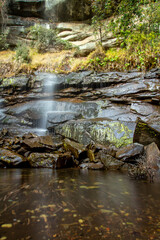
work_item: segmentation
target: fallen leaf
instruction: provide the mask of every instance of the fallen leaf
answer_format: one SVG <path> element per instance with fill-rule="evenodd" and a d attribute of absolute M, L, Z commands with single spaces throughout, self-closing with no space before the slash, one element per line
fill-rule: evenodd
<path fill-rule="evenodd" d="M 1 227 L 4 228 L 11 228 L 12 226 L 12 224 L 8 223 L 10 224 L 2 224 Z"/>
<path fill-rule="evenodd" d="M 113 211 L 112 210 L 104 209 L 100 209 L 101 213 L 112 213 Z"/>
<path fill-rule="evenodd" d="M 83 219 L 80 219 L 78 220 L 81 225 L 84 221 L 83 220 Z"/>

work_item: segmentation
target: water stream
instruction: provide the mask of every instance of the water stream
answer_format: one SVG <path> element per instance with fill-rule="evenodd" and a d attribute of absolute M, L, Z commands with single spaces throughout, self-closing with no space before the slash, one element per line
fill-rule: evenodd
<path fill-rule="evenodd" d="M 122 240 L 156 240 L 160 239 L 160 198 L 159 183 L 148 183 L 132 180 L 120 172 L 92 171 L 73 169 L 56 170 L 46 169 L 0 169 L 0 239 L 16 240 L 29 239 L 35 240 L 39 239 L 50 240 L 82 240 L 89 239 L 93 240 L 97 239 Z"/>

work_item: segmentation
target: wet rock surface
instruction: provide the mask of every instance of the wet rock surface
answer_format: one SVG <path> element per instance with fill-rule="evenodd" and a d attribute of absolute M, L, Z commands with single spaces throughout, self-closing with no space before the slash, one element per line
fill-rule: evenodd
<path fill-rule="evenodd" d="M 160 167 L 160 151 L 155 143 L 155 142 L 152 143 L 146 146 L 145 150 L 146 152 L 146 163 L 148 167 L 155 169 L 159 169 Z"/>
<path fill-rule="evenodd" d="M 26 160 L 20 155 L 12 151 L 6 149 L 0 148 L 0 166 L 3 167 L 13 168 L 14 167 L 30 167 L 30 165 L 28 161 Z"/>
<path fill-rule="evenodd" d="M 132 143 L 134 144 L 131 144 L 122 148 L 121 149 L 117 151 L 116 156 L 117 159 L 121 159 L 125 160 L 129 159 L 133 157 L 135 157 L 139 155 L 143 154 L 144 148 L 144 146 L 140 144 L 136 143 Z"/>
<path fill-rule="evenodd" d="M 159 160 L 153 160 L 148 156 L 156 155 L 155 151 L 156 147 L 146 147 L 150 150 L 143 151 L 144 145 L 148 145 L 154 142 L 159 149 L 160 139 L 159 135 L 160 125 L 160 108 L 159 104 L 160 98 L 159 69 L 144 74 L 139 72 L 133 71 L 129 73 L 112 72 L 106 73 L 96 73 L 89 71 L 75 73 L 71 73 L 67 75 L 59 74 L 41 73 L 37 72 L 30 76 L 19 76 L 12 80 L 6 79 L 1 81 L 0 88 L 2 95 L 0 102 L 0 127 L 2 130 L 0 136 L 0 147 L 19 155 L 33 167 L 63 168 L 68 167 L 78 166 L 89 169 L 97 169 L 124 170 L 132 168 L 136 169 L 136 165 L 144 164 L 150 167 L 142 167 L 141 176 L 148 175 L 148 169 L 158 170 Z M 0 167 L 6 167 L 2 161 Z M 153 164 L 147 164 L 147 162 L 153 162 Z"/>

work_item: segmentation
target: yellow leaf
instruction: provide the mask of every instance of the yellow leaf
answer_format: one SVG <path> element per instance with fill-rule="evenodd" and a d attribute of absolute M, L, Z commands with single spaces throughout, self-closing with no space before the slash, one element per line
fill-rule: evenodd
<path fill-rule="evenodd" d="M 81 219 L 78 220 L 81 225 L 84 221 Z"/>
<path fill-rule="evenodd" d="M 66 208 L 66 209 L 63 210 L 63 212 L 70 212 L 70 210 Z"/>
<path fill-rule="evenodd" d="M 12 224 L 4 224 L 0 226 L 3 228 L 11 228 L 12 226 Z"/>

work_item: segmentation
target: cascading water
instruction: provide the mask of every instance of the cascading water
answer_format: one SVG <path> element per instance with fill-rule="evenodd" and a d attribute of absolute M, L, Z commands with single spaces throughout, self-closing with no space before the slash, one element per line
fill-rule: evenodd
<path fill-rule="evenodd" d="M 48 74 L 47 77 L 48 78 L 44 80 L 43 89 L 44 94 L 46 94 L 51 95 L 52 99 L 54 93 L 57 81 L 57 79 L 56 75 L 52 74 Z M 45 101 L 41 103 L 42 105 L 42 117 L 41 121 L 40 126 L 42 129 L 46 129 L 47 123 L 47 118 L 48 112 L 49 112 L 53 110 L 53 99 L 52 100 L 48 101 Z"/>

